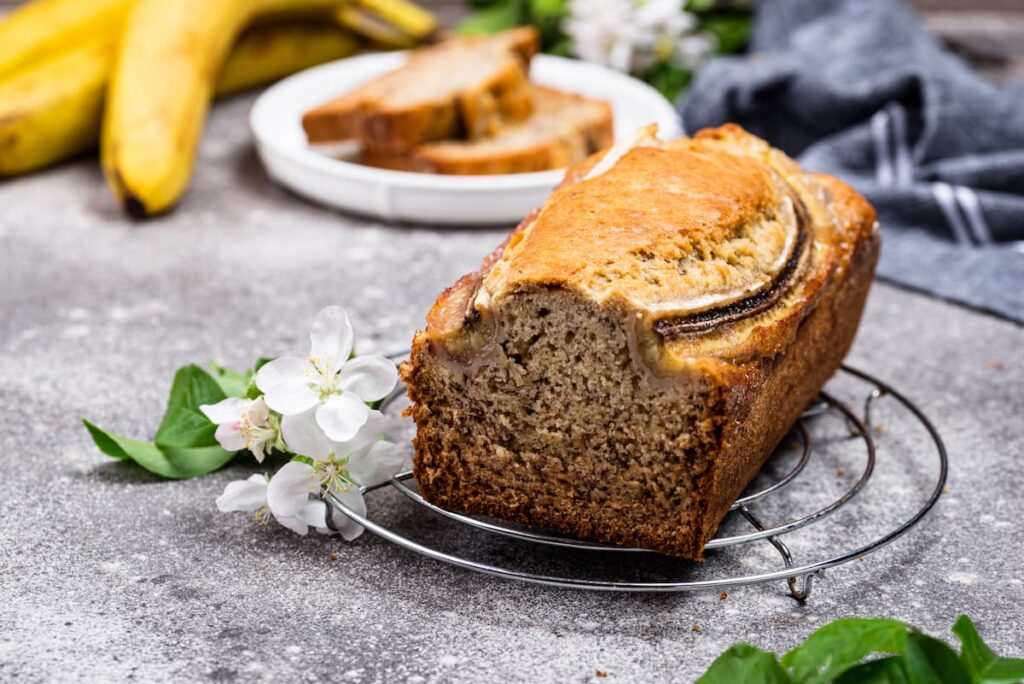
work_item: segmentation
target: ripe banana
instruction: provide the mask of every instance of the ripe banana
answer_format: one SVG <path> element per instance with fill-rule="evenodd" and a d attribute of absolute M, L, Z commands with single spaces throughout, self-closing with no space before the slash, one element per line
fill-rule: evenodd
<path fill-rule="evenodd" d="M 123 21 L 135 0 L 94 0 L 91 4 L 60 0 L 36 0 L 0 22 L 0 44 L 16 46 L 16 51 L 0 50 L 0 64 L 20 64 L 6 76 L 0 76 L 0 177 L 32 171 L 95 147 L 99 140 L 104 95 L 117 55 L 117 45 Z M 356 38 L 340 28 L 339 0 L 253 0 L 246 9 L 259 16 L 258 24 L 243 33 L 222 66 L 213 94 L 227 94 L 265 83 L 309 66 L 350 55 L 359 47 Z M 374 35 L 380 36 L 391 24 L 391 45 L 408 46 L 410 37 L 420 40 L 437 30 L 434 16 L 405 0 L 358 0 L 354 3 L 376 20 Z M 163 166 L 166 182 L 186 183 L 195 146 L 166 144 L 174 127 L 164 120 L 164 151 L 170 150 L 171 161 Z M 156 184 L 146 185 L 144 172 L 143 189 L 130 206 L 139 213 L 151 212 L 143 198 L 153 204 Z M 189 59 L 188 33 L 181 33 L 182 43 L 168 52 Z M 144 150 L 150 147 L 149 138 L 111 135 L 113 141 L 135 140 Z M 146 98 L 149 91 L 166 81 L 157 70 L 144 94 L 125 97 Z M 60 41 L 40 41 L 45 33 L 38 29 L 43 25 L 56 27 L 53 33 Z M 84 39 L 65 38 L 83 33 L 89 27 L 93 35 Z M 304 17 L 306 21 L 281 23 L 283 17 Z M 139 153 L 123 155 L 139 165 Z M 146 70 L 140 68 L 134 72 L 140 79 Z M 10 59 L 14 51 L 22 55 L 16 60 Z M 121 17 L 116 16 L 115 7 L 121 6 Z M 117 179 L 128 177 L 118 170 Z M 91 14 L 78 6 L 88 6 Z M 161 30 L 165 37 L 174 33 Z"/>
<path fill-rule="evenodd" d="M 116 38 L 98 39 L 18 71 L 15 77 L 0 82 L 0 177 L 32 171 L 96 147 L 100 136 L 103 97 L 115 55 Z M 358 39 L 338 27 L 313 25 L 304 22 L 261 26 L 244 32 L 224 63 L 215 88 L 215 95 L 222 96 L 276 80 L 286 75 L 317 64 L 351 55 L 358 49 Z"/>
<path fill-rule="evenodd" d="M 66 52 L 68 46 L 78 46 L 101 35 L 116 35 L 135 0 L 37 0 L 26 4 L 7 15 L 0 24 L 0 78 L 13 74 L 15 70 L 54 54 Z"/>
<path fill-rule="evenodd" d="M 342 5 L 336 12 L 336 20 L 341 24 L 387 48 L 400 49 L 410 48 L 430 37 L 437 31 L 438 26 L 437 21 L 433 14 L 406 0 L 356 0 Z"/>
<path fill-rule="evenodd" d="M 355 5 L 385 23 L 396 28 L 409 37 L 418 42 L 426 40 L 439 30 L 437 16 L 408 0 L 355 0 Z"/>
<path fill-rule="evenodd" d="M 90 41 L 79 47 L 20 70 L 10 80 L 0 81 L 0 177 L 37 169 L 94 146 L 97 141 L 103 105 L 103 96 L 116 48 L 116 38 L 108 37 Z"/>
<path fill-rule="evenodd" d="M 128 213 L 134 216 L 153 216 L 171 208 L 186 188 L 214 86 L 215 77 L 240 30 L 257 14 L 296 7 L 331 7 L 338 0 L 140 0 L 128 18 L 110 81 L 101 141 L 101 163 L 109 185 Z"/>
<path fill-rule="evenodd" d="M 359 47 L 359 41 L 354 35 L 336 26 L 300 23 L 263 26 L 248 30 L 241 36 L 223 65 L 215 89 L 215 95 L 220 96 L 230 94 L 272 81 L 306 68 L 354 54 Z"/>

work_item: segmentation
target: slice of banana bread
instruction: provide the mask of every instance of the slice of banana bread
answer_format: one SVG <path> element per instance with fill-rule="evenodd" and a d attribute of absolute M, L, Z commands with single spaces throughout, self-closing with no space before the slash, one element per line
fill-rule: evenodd
<path fill-rule="evenodd" d="M 492 136 L 473 141 L 440 141 L 417 146 L 406 154 L 363 152 L 359 161 L 368 165 L 395 170 L 442 174 L 473 175 L 519 173 L 565 168 L 610 145 L 613 139 L 612 113 L 609 103 L 535 85 L 532 90 L 533 112 L 529 118 L 504 128 Z"/>
<path fill-rule="evenodd" d="M 576 166 L 543 206 L 523 222 L 477 272 L 465 276 L 438 298 L 403 370 L 416 425 L 414 473 L 426 500 L 452 510 L 523 522 L 579 536 L 697 559 L 728 509 L 843 358 L 855 334 L 881 243 L 873 209 L 863 198 L 835 178 L 805 174 L 790 158 L 733 125 L 667 143 L 640 136 Z"/>
<path fill-rule="evenodd" d="M 530 114 L 532 103 L 527 75 L 529 61 L 538 49 L 538 35 L 533 27 L 522 27 L 486 37 L 457 38 L 413 52 L 404 65 L 306 113 L 302 123 L 310 143 L 357 139 L 368 150 L 383 152 L 405 152 L 422 143 L 442 139 L 474 139 L 495 133 L 507 123 L 522 120 Z"/>

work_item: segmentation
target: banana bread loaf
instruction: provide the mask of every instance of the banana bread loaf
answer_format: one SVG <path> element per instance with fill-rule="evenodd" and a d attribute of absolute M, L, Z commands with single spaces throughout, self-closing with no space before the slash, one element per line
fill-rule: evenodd
<path fill-rule="evenodd" d="M 610 145 L 613 139 L 612 113 L 609 103 L 535 85 L 532 89 L 532 114 L 525 120 L 503 128 L 495 135 L 473 141 L 439 141 L 417 146 L 407 153 L 384 153 L 364 151 L 360 160 L 364 164 L 388 169 L 441 174 L 474 175 L 520 173 L 565 168 Z"/>
<path fill-rule="evenodd" d="M 533 27 L 522 27 L 491 36 L 453 39 L 413 52 L 404 65 L 306 113 L 302 121 L 309 143 L 332 142 L 356 139 L 368 150 L 383 152 L 405 152 L 422 143 L 442 139 L 474 139 L 496 133 L 505 124 L 522 120 L 530 114 L 532 101 L 527 75 L 529 61 L 538 49 L 538 35 Z"/>
<path fill-rule="evenodd" d="M 450 510 L 522 522 L 578 536 L 697 559 L 731 505 L 842 360 L 853 340 L 881 244 L 874 209 L 859 195 L 835 178 L 807 174 L 791 159 L 734 125 L 659 144 L 648 130 L 571 169 L 565 182 L 481 266 L 441 294 L 413 343 L 411 359 L 402 367 L 416 425 L 414 473 L 423 497 Z"/>

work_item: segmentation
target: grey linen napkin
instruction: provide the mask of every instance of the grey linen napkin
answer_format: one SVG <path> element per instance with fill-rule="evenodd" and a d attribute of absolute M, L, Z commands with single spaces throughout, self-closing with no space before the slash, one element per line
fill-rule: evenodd
<path fill-rule="evenodd" d="M 1024 86 L 993 86 L 944 49 L 929 35 L 916 16 L 899 0 L 761 0 L 758 7 L 749 55 L 718 58 L 702 68 L 679 107 L 687 132 L 732 121 L 797 157 L 807 169 L 835 174 L 865 194 L 878 209 L 883 230 L 883 246 L 879 276 L 1024 323 Z"/>

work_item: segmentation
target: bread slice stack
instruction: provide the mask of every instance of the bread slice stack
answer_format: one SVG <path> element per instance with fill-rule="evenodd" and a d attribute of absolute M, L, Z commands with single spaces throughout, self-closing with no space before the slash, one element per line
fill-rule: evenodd
<path fill-rule="evenodd" d="M 605 102 L 532 84 L 528 79 L 529 62 L 538 49 L 537 31 L 531 27 L 522 27 L 486 37 L 456 38 L 412 53 L 406 64 L 306 113 L 302 123 L 310 143 L 359 142 L 361 163 L 387 169 L 431 173 L 470 175 L 515 173 L 565 168 L 610 145 L 613 137 L 611 109 Z"/>

